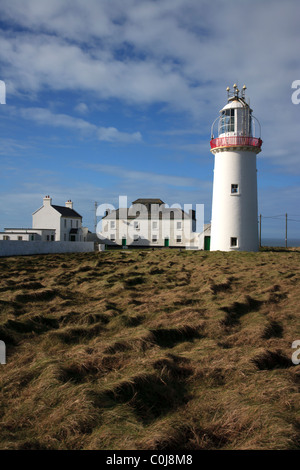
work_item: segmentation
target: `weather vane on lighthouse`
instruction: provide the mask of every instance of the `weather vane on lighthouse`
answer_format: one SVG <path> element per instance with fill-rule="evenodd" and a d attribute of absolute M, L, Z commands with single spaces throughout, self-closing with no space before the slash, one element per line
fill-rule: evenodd
<path fill-rule="evenodd" d="M 213 122 L 210 142 L 211 150 L 215 157 L 211 228 L 211 238 L 210 251 L 258 251 L 257 194 L 257 181 L 256 156 L 261 150 L 262 141 L 260 134 L 260 125 L 258 121 L 252 114 L 252 110 L 246 100 L 245 96 L 246 86 L 244 85 L 241 92 L 235 83 L 232 90 L 227 86 L 228 103 L 221 109 L 219 117 Z M 259 137 L 255 136 L 255 127 L 259 130 Z M 214 136 L 214 129 L 217 123 L 217 137 Z"/>

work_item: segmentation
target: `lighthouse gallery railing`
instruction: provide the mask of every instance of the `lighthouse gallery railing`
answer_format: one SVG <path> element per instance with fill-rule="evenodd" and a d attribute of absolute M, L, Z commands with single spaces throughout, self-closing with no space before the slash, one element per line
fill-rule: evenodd
<path fill-rule="evenodd" d="M 228 136 L 226 137 L 220 137 L 213 139 L 211 139 L 210 143 L 211 149 L 213 149 L 219 147 L 244 146 L 249 146 L 256 147 L 260 148 L 262 144 L 262 140 L 259 138 L 252 137 L 236 136 Z"/>

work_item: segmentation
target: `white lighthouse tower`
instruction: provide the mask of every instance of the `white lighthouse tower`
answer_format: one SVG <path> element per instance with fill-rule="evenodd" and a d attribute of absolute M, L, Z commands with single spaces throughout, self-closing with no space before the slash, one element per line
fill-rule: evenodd
<path fill-rule="evenodd" d="M 262 143 L 260 136 L 260 126 L 245 98 L 246 85 L 244 85 L 241 93 L 235 83 L 232 91 L 227 87 L 228 102 L 222 109 L 219 116 L 212 125 L 211 151 L 215 156 L 213 191 L 210 251 L 258 251 L 259 246 L 258 239 L 258 233 L 257 182 L 256 155 L 260 152 Z M 214 127 L 218 122 L 217 138 L 214 137 Z M 259 136 L 255 138 L 255 124 L 259 131 Z"/>

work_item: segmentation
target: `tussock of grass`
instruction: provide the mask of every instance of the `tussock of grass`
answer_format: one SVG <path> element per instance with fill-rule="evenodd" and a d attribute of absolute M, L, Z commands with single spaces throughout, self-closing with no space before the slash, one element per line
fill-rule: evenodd
<path fill-rule="evenodd" d="M 98 324 L 90 327 L 69 327 L 56 331 L 50 333 L 52 338 L 55 338 L 66 344 L 70 344 L 83 342 L 88 340 L 96 336 L 99 336 L 103 329 L 102 325 Z"/>
<path fill-rule="evenodd" d="M 262 337 L 262 338 L 267 339 L 269 339 L 273 337 L 277 338 L 281 338 L 283 335 L 283 328 L 281 324 L 275 320 L 271 320 L 266 326 L 263 332 Z"/>
<path fill-rule="evenodd" d="M 28 302 L 37 302 L 50 300 L 54 298 L 57 294 L 57 290 L 53 289 L 45 289 L 47 290 L 32 292 L 33 293 L 17 294 L 15 297 L 15 301 L 23 303 Z"/>
<path fill-rule="evenodd" d="M 299 402 L 300 366 L 292 364 L 292 342 L 300 338 L 299 317 L 300 289 L 300 250 L 266 250 L 259 253 L 216 253 L 167 250 L 121 252 L 113 249 L 109 252 L 8 258 L 0 261 L 0 338 L 7 344 L 7 364 L 0 367 L 0 449 L 148 449 L 165 451 L 212 449 L 299 449 L 300 441 Z"/>
<path fill-rule="evenodd" d="M 248 313 L 259 309 L 262 303 L 262 301 L 254 299 L 251 296 L 247 295 L 244 302 L 235 302 L 228 307 L 223 307 L 222 310 L 227 313 L 225 319 L 221 322 L 224 326 L 228 327 L 233 326 L 239 323 L 239 318 Z"/>
<path fill-rule="evenodd" d="M 150 331 L 154 338 L 154 341 L 161 347 L 173 347 L 176 343 L 186 341 L 190 341 L 196 338 L 200 338 L 200 334 L 197 327 L 192 327 L 188 325 L 185 325 L 179 328 L 175 328 L 163 329 L 164 328 L 150 330 Z"/>
<path fill-rule="evenodd" d="M 251 360 L 259 370 L 271 370 L 277 368 L 288 368 L 292 366 L 291 359 L 286 356 L 283 352 L 279 350 L 273 351 L 268 350 Z"/>

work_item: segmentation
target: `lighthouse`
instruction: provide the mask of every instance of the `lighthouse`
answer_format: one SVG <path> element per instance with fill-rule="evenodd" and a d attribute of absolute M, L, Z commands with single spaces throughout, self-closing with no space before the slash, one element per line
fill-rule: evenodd
<path fill-rule="evenodd" d="M 261 150 L 262 141 L 260 134 L 260 125 L 257 119 L 253 116 L 249 101 L 245 96 L 246 86 L 244 85 L 241 92 L 235 83 L 232 91 L 227 86 L 227 104 L 221 109 L 220 114 L 213 124 L 210 143 L 211 151 L 215 158 L 214 169 L 210 251 L 258 251 L 259 246 L 258 239 L 257 177 L 256 156 Z M 217 136 L 213 135 L 215 131 Z"/>

